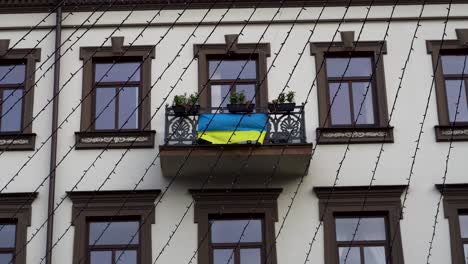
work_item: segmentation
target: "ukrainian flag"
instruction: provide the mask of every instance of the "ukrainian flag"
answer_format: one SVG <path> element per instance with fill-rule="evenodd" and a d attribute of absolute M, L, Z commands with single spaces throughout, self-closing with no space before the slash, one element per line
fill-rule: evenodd
<path fill-rule="evenodd" d="M 218 114 L 199 114 L 198 127 L 198 138 L 205 140 L 214 144 L 224 144 L 247 143 L 258 143 L 263 144 L 266 134 L 267 114 L 262 113 L 242 114 L 228 114 L 220 113 Z"/>

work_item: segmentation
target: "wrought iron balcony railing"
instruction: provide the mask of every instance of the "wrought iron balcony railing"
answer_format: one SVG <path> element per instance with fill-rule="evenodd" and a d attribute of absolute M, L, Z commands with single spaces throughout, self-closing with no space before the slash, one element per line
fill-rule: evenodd
<path fill-rule="evenodd" d="M 257 113 L 261 112 L 265 112 L 268 116 L 266 131 L 266 136 L 263 144 L 302 144 L 306 143 L 305 127 L 304 106 L 296 106 L 293 111 L 277 113 L 265 111 L 257 110 Z M 198 120 L 199 114 L 189 114 L 181 116 L 174 113 L 171 106 L 166 106 L 165 125 L 165 145 L 196 145 L 201 144 L 198 138 Z M 204 109 L 200 110 L 200 113 L 216 113 L 216 109 Z M 227 108 L 220 108 L 217 113 L 229 113 Z"/>

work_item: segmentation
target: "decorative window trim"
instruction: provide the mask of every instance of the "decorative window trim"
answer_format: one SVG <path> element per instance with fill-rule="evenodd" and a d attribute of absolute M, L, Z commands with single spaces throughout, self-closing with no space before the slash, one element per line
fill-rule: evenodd
<path fill-rule="evenodd" d="M 318 71 L 324 61 L 326 52 L 349 52 L 353 50 L 353 45 L 357 45 L 354 49 L 355 52 L 370 52 L 374 53 L 373 61 L 377 63 L 376 71 L 373 82 L 373 91 L 376 102 L 376 116 L 377 125 L 366 127 L 331 127 L 329 115 L 327 119 L 329 110 L 328 85 L 326 71 L 322 69 L 317 75 L 317 84 L 319 115 L 319 127 L 316 134 L 317 144 L 338 144 L 350 142 L 351 143 L 394 143 L 393 131 L 393 127 L 388 126 L 388 114 L 386 93 L 383 55 L 387 54 L 386 42 L 376 41 L 364 41 L 354 42 L 354 31 L 341 32 L 342 42 L 314 42 L 310 44 L 311 55 L 315 57 L 316 70 Z"/>
<path fill-rule="evenodd" d="M 446 95 L 445 81 L 442 70 L 441 63 L 440 52 L 449 51 L 455 52 L 460 51 L 468 55 L 468 29 L 456 29 L 457 39 L 451 40 L 440 40 L 427 40 L 426 43 L 427 53 L 432 55 L 432 59 L 435 81 L 435 87 L 439 125 L 435 127 L 436 141 L 441 142 L 453 140 L 454 141 L 468 141 L 468 125 L 459 125 L 457 124 L 453 125 L 449 120 L 449 116 Z M 437 63 L 439 65 L 436 70 Z"/>
<path fill-rule="evenodd" d="M 210 56 L 218 56 L 227 55 L 225 56 L 247 55 L 254 54 L 257 58 L 257 80 L 263 81 L 259 88 L 260 96 L 258 102 L 261 103 L 255 107 L 257 108 L 266 110 L 268 106 L 268 78 L 266 77 L 267 71 L 267 57 L 270 57 L 271 50 L 270 43 L 238 43 L 239 35 L 225 35 L 225 43 L 221 44 L 194 44 L 194 55 L 198 60 L 198 82 L 199 102 L 202 107 L 210 107 L 210 96 L 209 89 L 205 87 L 208 82 L 209 77 L 208 61 Z"/>
<path fill-rule="evenodd" d="M 262 215 L 264 220 L 264 235 L 266 252 L 265 253 L 268 257 L 266 264 L 277 264 L 275 241 L 275 230 L 274 223 L 278 221 L 277 198 L 283 189 L 237 189 L 233 190 L 217 189 L 209 190 L 189 190 L 195 201 L 194 222 L 198 224 L 198 264 L 209 264 L 210 257 L 208 241 L 204 235 L 209 234 L 209 215 L 249 214 Z"/>
<path fill-rule="evenodd" d="M 461 238 L 459 216 L 460 210 L 468 210 L 468 184 L 437 184 L 436 187 L 443 195 L 444 212 L 445 218 L 447 218 L 449 223 L 449 227 L 451 248 L 452 264 L 465 264 L 465 259 L 463 245 Z"/>
<path fill-rule="evenodd" d="M 404 262 L 399 222 L 400 220 L 401 202 L 400 197 L 407 186 L 401 185 L 394 185 L 390 186 L 374 186 L 370 188 L 367 186 L 326 187 L 315 187 L 314 191 L 319 199 L 319 213 L 322 218 L 323 215 L 324 234 L 325 264 L 339 264 L 338 256 L 336 253 L 337 246 L 336 241 L 336 233 L 334 221 L 336 213 L 356 213 L 357 215 L 364 213 L 374 213 L 387 216 L 388 230 L 388 234 L 396 234 L 394 241 L 392 253 L 390 257 L 393 264 L 403 264 Z M 362 207 L 365 199 L 365 208 Z"/>
<path fill-rule="evenodd" d="M 37 196 L 37 193 L 0 193 L 0 219 L 7 220 L 13 220 L 16 224 L 16 241 L 15 260 L 13 264 L 26 264 L 26 252 L 27 248 L 23 248 L 27 241 L 27 229 L 31 224 L 31 205 Z"/>
<path fill-rule="evenodd" d="M 155 223 L 154 202 L 156 198 L 160 193 L 160 190 L 139 190 L 135 191 L 90 191 L 66 192 L 73 203 L 72 212 L 72 224 L 75 228 L 73 259 L 73 263 L 77 264 L 87 258 L 87 247 L 88 243 L 86 234 L 88 219 L 96 217 L 112 221 L 114 217 L 117 219 L 124 217 L 134 217 L 139 218 L 141 224 L 140 235 L 140 264 L 152 264 L 151 225 Z"/>
<path fill-rule="evenodd" d="M 149 95 L 140 106 L 140 124 L 141 130 L 116 132 L 118 131 L 94 131 L 91 125 L 94 119 L 93 112 L 93 95 L 87 96 L 83 101 L 81 109 L 81 119 L 80 132 L 75 133 L 76 149 L 91 149 L 102 148 L 109 144 L 109 148 L 125 148 L 129 147 L 140 148 L 154 148 L 154 132 L 149 125 L 143 129 L 143 124 L 150 124 L 151 116 L 151 60 L 155 58 L 155 50 L 153 46 L 123 46 L 124 37 L 112 37 L 112 46 L 106 47 L 80 47 L 80 59 L 84 61 L 83 70 L 82 98 L 93 92 L 94 79 L 93 78 L 93 59 L 118 58 L 144 58 L 150 56 L 143 63 L 141 67 L 142 77 L 141 81 L 142 85 L 141 96 Z M 135 144 L 131 145 L 134 140 Z"/>
<path fill-rule="evenodd" d="M 2 39 L 0 42 L 0 61 L 16 60 L 21 60 L 25 61 L 25 77 L 24 88 L 25 92 L 28 91 L 23 98 L 22 121 L 22 132 L 0 132 L 0 150 L 34 150 L 36 134 L 32 133 L 32 124 L 33 114 L 34 96 L 35 80 L 36 62 L 39 62 L 41 58 L 41 48 L 31 49 L 12 49 L 8 51 L 10 39 Z"/>

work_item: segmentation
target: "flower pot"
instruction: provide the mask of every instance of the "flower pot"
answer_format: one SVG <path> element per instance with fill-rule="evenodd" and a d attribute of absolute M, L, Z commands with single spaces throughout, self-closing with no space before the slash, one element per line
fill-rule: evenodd
<path fill-rule="evenodd" d="M 287 113 L 293 111 L 296 105 L 295 103 L 281 103 L 277 104 L 273 103 L 269 103 L 268 106 L 270 112 L 275 113 Z"/>
<path fill-rule="evenodd" d="M 171 107 L 175 115 L 178 116 L 193 115 L 198 114 L 198 113 L 200 109 L 200 105 L 192 105 L 194 106 L 188 105 L 175 105 Z"/>
<path fill-rule="evenodd" d="M 256 104 L 228 104 L 227 107 L 229 111 L 229 112 L 234 113 L 249 113 L 253 112 L 255 105 Z"/>
<path fill-rule="evenodd" d="M 193 115 L 198 114 L 198 113 L 200 109 L 200 105 L 187 105 L 186 108 L 186 112 L 189 114 Z"/>

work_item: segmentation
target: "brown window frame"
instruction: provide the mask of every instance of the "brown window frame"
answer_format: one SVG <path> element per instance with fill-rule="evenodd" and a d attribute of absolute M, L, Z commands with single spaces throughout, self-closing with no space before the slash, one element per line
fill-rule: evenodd
<path fill-rule="evenodd" d="M 426 40 L 427 53 L 430 54 L 433 66 L 437 107 L 439 125 L 435 126 L 436 141 L 441 142 L 453 140 L 454 141 L 468 141 L 468 122 L 464 122 L 456 123 L 450 122 L 446 92 L 445 79 L 443 72 L 441 58 L 444 55 L 464 55 L 468 56 L 468 42 L 465 41 L 468 37 L 468 29 L 456 29 L 457 39 L 447 40 Z M 467 92 L 468 97 L 468 76 L 464 76 Z"/>
<path fill-rule="evenodd" d="M 198 84 L 199 100 L 201 107 L 206 109 L 211 107 L 211 80 L 209 80 L 209 61 L 215 59 L 220 59 L 224 61 L 231 60 L 245 60 L 249 59 L 256 60 L 257 71 L 256 88 L 256 109 L 266 111 L 268 104 L 268 88 L 267 67 L 267 58 L 270 57 L 271 50 L 270 43 L 238 43 L 239 35 L 225 35 L 225 43 L 221 44 L 194 44 L 194 55 L 198 60 Z M 237 79 L 236 84 L 240 81 Z"/>
<path fill-rule="evenodd" d="M 153 148 L 155 131 L 151 130 L 151 67 L 152 61 L 155 57 L 155 50 L 153 46 L 123 46 L 124 37 L 112 37 L 112 46 L 106 47 L 80 47 L 80 60 L 83 60 L 83 73 L 82 96 L 83 100 L 81 110 L 80 132 L 75 132 L 76 149 L 97 149 L 106 147 L 113 148 L 125 148 L 129 147 L 138 148 Z M 140 69 L 140 78 L 139 101 L 141 104 L 138 110 L 138 118 L 139 128 L 135 129 L 95 130 L 95 125 L 92 121 L 95 119 L 96 103 L 95 99 L 96 95 L 95 70 L 95 62 L 114 62 L 116 61 L 121 62 L 142 62 Z M 142 102 L 142 99 L 147 93 L 148 95 Z M 128 82 L 125 86 L 129 86 Z"/>
<path fill-rule="evenodd" d="M 25 49 L 13 49 L 0 53 L 0 64 L 15 64 L 19 65 L 21 64 L 25 65 L 25 76 L 24 87 L 23 89 L 25 93 L 22 100 L 21 131 L 15 132 L 0 132 L 0 149 L 5 150 L 35 150 L 35 142 L 36 134 L 32 133 L 33 119 L 34 94 L 35 82 L 36 63 L 40 61 L 41 57 L 41 48 Z M 8 48 L 9 40 L 0 40 L 0 46 Z"/>
<path fill-rule="evenodd" d="M 465 258 L 463 244 L 468 244 L 468 239 L 462 239 L 461 234 L 461 230 L 459 216 L 468 214 L 468 184 L 436 184 L 436 188 L 443 194 L 444 216 L 448 220 L 450 236 L 450 244 L 451 248 L 452 264 L 465 264 Z"/>
<path fill-rule="evenodd" d="M 116 251 L 126 251 L 128 250 L 137 251 L 137 263 L 141 263 L 139 260 L 141 253 L 141 233 L 139 231 L 139 240 L 137 245 L 131 244 L 129 245 L 125 244 L 101 245 L 89 245 L 89 240 L 90 224 L 99 222 L 113 222 L 111 223 L 120 222 L 137 222 L 141 224 L 140 218 L 131 217 L 121 218 L 112 219 L 111 221 L 104 217 L 105 218 L 98 218 L 94 219 L 94 218 L 87 219 L 86 241 L 88 241 L 87 252 L 88 263 L 90 262 L 91 256 L 91 252 L 100 251 L 112 251 L 112 264 L 116 264 L 114 258 L 116 255 Z"/>
<path fill-rule="evenodd" d="M 317 83 L 319 122 L 319 128 L 317 128 L 316 138 L 318 144 L 364 143 L 394 143 L 393 131 L 393 127 L 388 125 L 388 113 L 384 64 L 384 57 L 387 53 L 386 42 L 378 41 L 364 41 L 354 42 L 354 32 L 342 32 L 342 42 L 314 42 L 310 44 L 311 55 L 315 56 L 315 60 L 317 79 Z M 371 125 L 332 125 L 329 110 L 330 106 L 329 83 L 329 78 L 326 71 L 326 58 L 331 57 L 369 57 L 371 58 L 374 75 L 372 82 L 372 91 L 375 123 Z"/>
<path fill-rule="evenodd" d="M 195 201 L 195 209 L 194 222 L 198 224 L 198 264 L 205 264 L 212 263 L 212 246 L 210 242 L 210 220 L 214 218 L 227 219 L 235 218 L 240 219 L 263 219 L 263 239 L 264 249 L 262 252 L 263 263 L 268 264 L 277 264 L 275 236 L 275 224 L 278 220 L 277 198 L 283 189 L 237 189 L 233 190 L 217 189 L 208 189 L 206 190 L 189 190 Z M 265 256 L 269 256 L 265 261 Z"/>
<path fill-rule="evenodd" d="M 402 264 L 404 263 L 399 221 L 400 221 L 401 203 L 400 197 L 406 188 L 404 185 L 392 185 L 390 186 L 372 186 L 369 190 L 369 186 L 323 187 L 315 187 L 314 191 L 319 199 L 319 212 L 321 219 L 323 216 L 325 264 L 339 264 L 338 251 L 338 243 L 336 240 L 336 228 L 335 224 L 336 216 L 366 217 L 373 216 L 386 218 L 386 225 L 387 243 L 392 234 L 395 234 L 392 250 L 392 252 L 388 252 L 388 246 L 386 246 L 386 255 L 390 264 Z"/>
<path fill-rule="evenodd" d="M 75 228 L 73 256 L 73 263 L 76 264 L 86 259 L 85 263 L 89 263 L 89 234 L 88 230 L 89 222 L 96 221 L 96 219 L 109 222 L 127 220 L 136 221 L 140 221 L 139 240 L 140 238 L 138 264 L 152 264 L 152 234 L 151 229 L 155 221 L 154 202 L 161 190 L 138 190 L 136 191 L 80 191 L 67 193 L 73 203 L 72 214 L 72 224 Z"/>
<path fill-rule="evenodd" d="M 13 223 L 16 225 L 15 246 L 13 250 L 14 255 L 14 260 L 11 264 L 26 264 L 27 248 L 23 248 L 27 242 L 27 229 L 31 224 L 31 206 L 37 195 L 37 193 L 0 193 L 0 223 Z"/>

